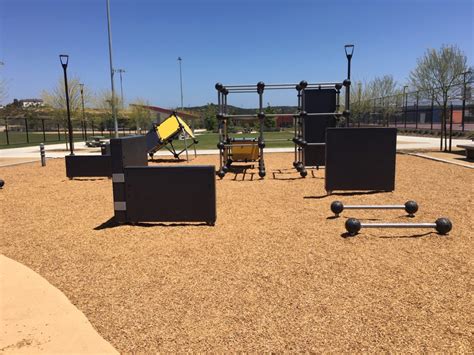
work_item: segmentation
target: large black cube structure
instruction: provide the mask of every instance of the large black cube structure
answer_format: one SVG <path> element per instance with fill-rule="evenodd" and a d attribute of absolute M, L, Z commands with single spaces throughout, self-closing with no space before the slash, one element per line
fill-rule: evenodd
<path fill-rule="evenodd" d="M 156 222 L 205 222 L 210 225 L 214 225 L 216 217 L 215 166 L 147 166 L 146 136 L 131 136 L 122 138 L 112 139 L 110 144 L 112 160 L 112 171 L 114 206 L 114 214 L 116 222 L 121 223 Z"/>
<path fill-rule="evenodd" d="M 367 191 L 393 191 L 395 187 L 396 141 L 397 130 L 393 128 L 327 128 L 326 133 L 326 155 L 325 188 L 328 193 L 338 190 Z"/>

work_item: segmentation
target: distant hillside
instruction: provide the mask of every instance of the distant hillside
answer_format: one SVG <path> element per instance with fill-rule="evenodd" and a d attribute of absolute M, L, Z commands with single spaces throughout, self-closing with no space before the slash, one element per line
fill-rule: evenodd
<path fill-rule="evenodd" d="M 259 108 L 244 108 L 228 105 L 229 114 L 255 114 Z M 271 106 L 271 107 L 275 113 L 294 113 L 296 110 L 296 106 Z M 202 113 L 206 111 L 207 105 L 201 106 L 187 107 L 186 110 L 197 113 Z M 215 106 L 217 105 L 212 105 Z"/>

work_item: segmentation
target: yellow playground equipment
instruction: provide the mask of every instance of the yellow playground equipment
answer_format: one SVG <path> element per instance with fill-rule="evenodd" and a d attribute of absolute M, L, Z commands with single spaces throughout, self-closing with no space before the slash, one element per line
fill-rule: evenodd
<path fill-rule="evenodd" d="M 182 152 L 186 152 L 186 158 L 188 161 L 188 148 L 194 147 L 194 153 L 196 157 L 196 150 L 195 146 L 198 142 L 189 126 L 174 112 L 159 125 L 154 124 L 152 128 L 146 135 L 147 151 L 150 157 L 153 158 L 154 153 L 163 148 L 165 148 L 172 153 L 177 160 Z M 173 144 L 173 140 L 178 139 L 181 134 L 183 136 L 184 148 L 180 151 L 176 149 Z M 188 146 L 188 139 L 192 140 Z"/>

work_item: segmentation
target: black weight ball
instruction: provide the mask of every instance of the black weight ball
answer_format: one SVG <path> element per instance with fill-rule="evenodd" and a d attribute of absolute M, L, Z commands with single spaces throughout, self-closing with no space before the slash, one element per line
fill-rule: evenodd
<path fill-rule="evenodd" d="M 411 215 L 415 214 L 418 210 L 418 204 L 414 201 L 407 201 L 405 204 L 405 211 L 410 215 Z"/>
<path fill-rule="evenodd" d="M 344 207 L 342 202 L 338 201 L 333 201 L 330 206 L 331 211 L 337 216 L 343 211 Z"/>
<path fill-rule="evenodd" d="M 4 180 L 0 179 L 0 188 L 4 188 L 3 187 L 5 183 Z"/>
<path fill-rule="evenodd" d="M 450 220 L 446 218 L 439 218 L 435 221 L 436 225 L 436 230 L 439 234 L 444 235 L 451 231 L 452 227 L 452 224 Z"/>
<path fill-rule="evenodd" d="M 354 235 L 358 233 L 359 232 L 361 228 L 361 224 L 359 220 L 354 218 L 349 218 L 345 223 L 345 227 L 347 231 L 350 235 Z"/>

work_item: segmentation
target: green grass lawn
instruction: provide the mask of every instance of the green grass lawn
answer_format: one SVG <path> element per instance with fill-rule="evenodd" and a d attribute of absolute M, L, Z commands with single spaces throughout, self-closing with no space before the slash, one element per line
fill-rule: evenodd
<path fill-rule="evenodd" d="M 42 132 L 29 132 L 29 142 L 27 142 L 26 132 L 17 132 L 11 131 L 8 133 L 10 145 L 7 145 L 6 135 L 5 132 L 0 132 L 0 149 L 10 148 L 14 148 L 39 145 L 40 143 L 51 144 L 65 143 L 66 135 L 62 132 L 59 139 L 57 132 L 47 132 L 44 138 Z M 290 147 L 294 144 L 290 141 L 293 137 L 293 130 L 285 130 L 287 131 L 275 132 L 265 132 L 264 136 L 266 143 L 266 147 L 270 148 L 283 147 Z M 218 137 L 217 133 L 206 133 L 197 135 L 198 144 L 196 145 L 196 149 L 217 149 Z M 239 137 L 254 138 L 258 137 L 258 133 L 253 133 L 251 134 L 232 134 L 231 137 Z M 184 141 L 174 141 L 174 146 L 178 149 L 184 149 Z M 81 133 L 74 133 L 74 141 L 79 142 L 84 141 Z M 109 134 L 104 134 L 104 138 L 109 138 Z M 96 135 L 100 135 L 100 132 L 96 132 Z M 91 136 L 90 132 L 87 137 Z"/>
<path fill-rule="evenodd" d="M 291 140 L 293 138 L 294 134 L 292 130 L 286 130 L 288 131 L 274 132 L 264 132 L 264 137 L 266 144 L 266 148 L 289 147 L 295 146 L 294 145 Z M 217 145 L 219 137 L 217 133 L 206 133 L 197 135 L 198 144 L 196 145 L 196 149 L 217 149 Z M 232 134 L 231 137 L 242 138 L 242 137 L 249 138 L 255 138 L 259 136 L 256 132 L 251 134 Z M 176 142 L 176 141 L 172 144 L 178 149 L 184 147 L 183 141 Z"/>

